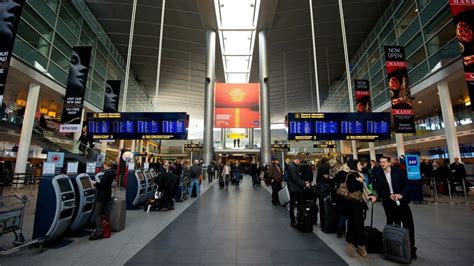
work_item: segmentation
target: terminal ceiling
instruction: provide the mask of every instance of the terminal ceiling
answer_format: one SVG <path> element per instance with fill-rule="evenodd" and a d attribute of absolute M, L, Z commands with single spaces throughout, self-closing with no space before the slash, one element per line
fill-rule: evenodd
<path fill-rule="evenodd" d="M 316 111 L 316 97 L 309 0 L 261 0 L 258 29 L 266 29 L 269 33 L 270 91 L 271 123 L 283 123 L 285 112 Z M 204 120 L 205 33 L 207 29 L 217 30 L 217 26 L 213 0 L 167 0 L 165 10 L 160 78 L 159 83 L 158 111 L 187 111 L 191 117 L 191 122 Z M 315 27 L 317 63 L 321 102 L 327 97 L 330 85 L 338 80 L 343 75 L 345 70 L 339 12 L 337 0 L 312 0 Z M 131 63 L 131 68 L 138 82 L 143 86 L 148 97 L 153 98 L 155 94 L 162 4 L 162 0 L 138 0 Z M 85 0 L 92 11 L 123 57 L 127 56 L 132 6 L 133 0 Z M 354 54 L 384 11 L 391 0 L 343 0 L 345 15 L 349 57 Z M 225 82 L 220 47 L 217 42 L 216 65 L 216 78 L 218 82 Z M 250 78 L 250 82 L 258 82 L 258 41 L 254 50 Z"/>

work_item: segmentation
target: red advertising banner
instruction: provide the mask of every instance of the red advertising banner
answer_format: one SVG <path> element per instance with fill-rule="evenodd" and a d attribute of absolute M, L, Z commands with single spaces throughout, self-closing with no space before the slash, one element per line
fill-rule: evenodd
<path fill-rule="evenodd" d="M 214 126 L 217 128 L 255 128 L 260 127 L 259 100 L 260 88 L 258 83 L 240 84 L 217 83 L 215 87 L 215 122 Z"/>
<path fill-rule="evenodd" d="M 474 38 L 473 34 L 474 28 L 474 0 L 450 0 L 451 9 L 455 25 L 456 37 L 459 43 L 464 67 L 465 75 L 471 101 L 474 99 Z M 474 110 L 474 105 L 471 104 L 471 109 Z"/>
<path fill-rule="evenodd" d="M 408 73 L 403 46 L 384 46 L 385 54 L 386 66 L 388 81 L 388 86 L 390 90 L 391 96 L 392 114 L 394 121 L 395 133 L 415 133 L 416 131 L 414 123 L 414 117 L 412 101 L 408 79 Z"/>
<path fill-rule="evenodd" d="M 371 112 L 371 102 L 369 81 L 367 80 L 355 80 L 355 87 L 356 107 L 356 111 L 360 113 L 361 112 Z"/>

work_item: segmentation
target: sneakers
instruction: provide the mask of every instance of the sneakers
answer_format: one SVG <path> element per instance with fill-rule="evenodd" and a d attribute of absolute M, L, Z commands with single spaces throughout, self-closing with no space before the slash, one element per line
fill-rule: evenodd
<path fill-rule="evenodd" d="M 357 252 L 360 256 L 365 258 L 366 256 L 367 258 L 367 252 L 365 246 L 358 246 L 357 248 Z"/>
<path fill-rule="evenodd" d="M 355 257 L 357 254 L 356 250 L 354 246 L 355 245 L 349 244 L 347 244 L 345 250 L 346 250 L 346 254 L 351 257 Z"/>
<path fill-rule="evenodd" d="M 89 240 L 93 241 L 94 240 L 98 240 L 103 238 L 102 235 L 97 235 L 95 234 L 91 236 L 90 235 Z"/>

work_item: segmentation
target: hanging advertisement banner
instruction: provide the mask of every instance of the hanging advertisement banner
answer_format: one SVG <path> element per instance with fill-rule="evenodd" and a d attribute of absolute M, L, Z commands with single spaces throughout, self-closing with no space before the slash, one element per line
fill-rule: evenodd
<path fill-rule="evenodd" d="M 22 8 L 24 4 L 25 0 L 0 0 L 0 105 L 3 101 L 3 98 L 10 64 L 11 56 L 18 26 L 20 19 Z"/>
<path fill-rule="evenodd" d="M 104 103 L 103 112 L 106 113 L 113 113 L 118 112 L 119 97 L 120 93 L 120 89 L 121 81 L 119 80 L 106 80 L 106 85 L 104 97 Z"/>
<path fill-rule="evenodd" d="M 260 87 L 258 83 L 240 84 L 235 84 L 217 83 L 215 87 L 215 120 L 214 127 L 219 128 L 256 128 L 260 127 L 259 101 Z"/>
<path fill-rule="evenodd" d="M 451 11 L 452 13 L 455 26 L 456 37 L 459 43 L 465 74 L 465 79 L 467 83 L 471 103 L 474 98 L 474 38 L 473 34 L 474 28 L 474 1 L 470 1 L 450 0 Z M 474 105 L 471 104 L 471 110 L 474 110 Z"/>
<path fill-rule="evenodd" d="M 91 45 L 81 47 L 73 47 L 72 51 L 71 62 L 66 88 L 66 92 L 63 109 L 60 128 L 60 132 L 77 132 L 81 131 L 81 120 L 84 98 L 92 49 Z"/>
<path fill-rule="evenodd" d="M 414 123 L 414 115 L 412 101 L 408 79 L 408 73 L 404 49 L 402 46 L 384 46 L 388 82 L 388 86 L 390 90 L 391 96 L 392 116 L 393 116 L 395 132 L 398 133 L 415 133 L 416 131 Z"/>
<path fill-rule="evenodd" d="M 355 87 L 356 108 L 357 112 L 371 112 L 371 99 L 369 81 L 367 80 L 355 80 L 355 84 L 354 89 Z"/>

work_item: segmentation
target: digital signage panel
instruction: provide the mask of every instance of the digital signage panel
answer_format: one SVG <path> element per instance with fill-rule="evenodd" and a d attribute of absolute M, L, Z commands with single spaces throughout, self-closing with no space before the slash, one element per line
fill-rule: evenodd
<path fill-rule="evenodd" d="M 288 139 L 291 140 L 379 140 L 390 139 L 390 113 L 288 113 Z"/>
<path fill-rule="evenodd" d="M 88 113 L 88 125 L 87 129 L 89 137 L 95 140 L 120 139 L 187 139 L 187 113 L 143 113 Z"/>

